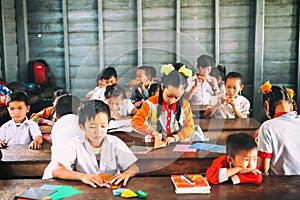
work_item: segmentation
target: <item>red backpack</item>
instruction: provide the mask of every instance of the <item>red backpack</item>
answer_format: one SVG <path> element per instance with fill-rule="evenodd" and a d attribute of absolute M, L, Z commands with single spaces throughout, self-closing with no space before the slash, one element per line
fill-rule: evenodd
<path fill-rule="evenodd" d="M 36 60 L 30 61 L 28 63 L 28 80 L 30 83 L 34 83 L 37 85 L 46 86 L 50 86 L 49 67 L 46 61 L 42 59 L 38 59 L 40 60 Z"/>

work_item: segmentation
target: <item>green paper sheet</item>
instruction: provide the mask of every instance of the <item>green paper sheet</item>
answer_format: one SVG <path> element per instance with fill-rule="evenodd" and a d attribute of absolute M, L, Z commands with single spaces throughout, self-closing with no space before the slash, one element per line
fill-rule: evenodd
<path fill-rule="evenodd" d="M 83 192 L 70 186 L 65 185 L 57 188 L 54 189 L 58 192 L 56 192 L 48 196 L 53 200 L 57 200 L 72 196 L 78 194 L 82 193 Z"/>

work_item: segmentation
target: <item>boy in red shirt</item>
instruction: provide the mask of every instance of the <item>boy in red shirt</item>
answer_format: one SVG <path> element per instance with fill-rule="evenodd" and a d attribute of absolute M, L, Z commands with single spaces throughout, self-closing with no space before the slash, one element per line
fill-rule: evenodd
<path fill-rule="evenodd" d="M 213 184 L 218 184 L 226 181 L 230 178 L 234 184 L 245 183 L 250 183 L 257 184 L 261 183 L 262 179 L 262 174 L 257 168 L 257 144 L 252 136 L 244 133 L 238 133 L 228 136 L 226 143 L 226 154 L 214 160 L 211 166 L 207 169 L 206 174 L 207 181 Z"/>

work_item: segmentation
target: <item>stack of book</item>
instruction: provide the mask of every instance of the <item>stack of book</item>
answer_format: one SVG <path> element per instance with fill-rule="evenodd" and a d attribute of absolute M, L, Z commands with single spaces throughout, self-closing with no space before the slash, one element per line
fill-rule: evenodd
<path fill-rule="evenodd" d="M 173 175 L 172 174 L 171 179 L 175 187 L 175 193 L 178 194 L 197 193 L 207 194 L 210 193 L 210 188 L 211 188 L 209 184 L 204 177 L 200 174 L 185 174 L 183 175 Z"/>

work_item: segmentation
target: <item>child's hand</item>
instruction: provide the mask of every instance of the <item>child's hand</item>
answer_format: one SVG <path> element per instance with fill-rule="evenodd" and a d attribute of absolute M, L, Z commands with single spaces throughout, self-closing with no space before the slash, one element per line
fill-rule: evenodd
<path fill-rule="evenodd" d="M 175 142 L 175 138 L 173 137 L 166 137 L 164 140 L 164 141 L 167 145 L 171 143 Z"/>
<path fill-rule="evenodd" d="M 109 182 L 111 184 L 117 185 L 121 182 L 123 181 L 123 186 L 127 186 L 126 185 L 130 177 L 133 176 L 131 173 L 127 172 L 122 172 L 124 173 L 118 174 L 116 175 L 111 178 Z"/>
<path fill-rule="evenodd" d="M 34 150 L 42 148 L 41 147 L 41 143 L 35 140 L 34 140 L 30 143 L 29 147 L 30 149 L 34 149 Z"/>
<path fill-rule="evenodd" d="M 137 107 L 141 106 L 143 102 L 142 101 L 138 101 L 134 103 L 134 106 Z"/>
<path fill-rule="evenodd" d="M 227 104 L 230 104 L 234 107 L 236 104 L 236 99 L 234 98 L 230 98 L 227 100 Z"/>
<path fill-rule="evenodd" d="M 130 81 L 127 85 L 129 85 L 130 88 L 133 88 L 139 85 L 140 81 L 138 81 L 134 79 L 135 80 Z"/>
<path fill-rule="evenodd" d="M 94 175 L 88 174 L 83 174 L 80 180 L 84 183 L 90 185 L 95 188 L 100 187 L 104 187 L 109 183 L 104 179 L 103 179 L 97 174 L 92 174 Z"/>
<path fill-rule="evenodd" d="M 0 144 L 0 148 L 6 148 L 7 147 L 7 143 L 5 141 L 1 141 Z"/>
<path fill-rule="evenodd" d="M 154 137 L 158 137 L 158 138 L 162 139 L 162 134 L 156 131 L 155 131 L 153 132 L 152 133 L 153 138 Z"/>
<path fill-rule="evenodd" d="M 118 111 L 111 111 L 111 118 L 115 119 L 116 120 L 122 119 L 121 118 L 121 116 Z"/>

